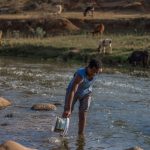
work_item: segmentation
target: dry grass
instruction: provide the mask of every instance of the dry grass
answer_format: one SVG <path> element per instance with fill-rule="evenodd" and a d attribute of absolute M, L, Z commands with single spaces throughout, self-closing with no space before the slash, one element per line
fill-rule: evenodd
<path fill-rule="evenodd" d="M 90 20 L 95 19 L 126 19 L 139 18 L 143 17 L 144 18 L 150 18 L 150 14 L 146 13 L 140 13 L 142 12 L 137 13 L 125 12 L 127 13 L 115 12 L 96 12 L 95 11 L 94 16 L 93 18 L 89 16 L 85 17 L 83 16 L 83 12 L 63 12 L 60 16 L 56 16 L 55 14 L 55 16 L 50 13 L 46 12 L 25 12 L 21 14 L 6 14 L 0 15 L 0 19 L 24 19 L 37 18 L 54 17 L 56 18 L 61 17 L 69 18 L 86 19 L 92 19 Z"/>
<path fill-rule="evenodd" d="M 75 47 L 78 49 L 83 50 L 87 49 L 96 50 L 98 45 L 99 39 L 98 37 L 92 38 L 90 37 L 92 36 L 80 35 L 70 35 L 66 36 L 57 36 L 48 38 L 38 39 L 37 38 L 33 39 L 29 38 L 25 39 L 21 38 L 19 40 L 17 39 L 11 38 L 13 39 L 7 39 L 3 40 L 7 43 L 4 43 L 9 46 L 7 47 L 14 47 L 18 45 L 24 45 L 24 46 L 28 45 L 32 45 L 45 47 L 52 46 L 50 47 L 61 48 L 68 48 Z M 149 35 L 134 35 L 132 34 L 122 35 L 116 34 L 118 35 L 112 34 L 107 34 L 109 35 L 104 35 L 103 39 L 104 38 L 108 38 L 108 37 L 112 39 L 113 55 L 125 55 L 129 53 L 133 50 L 146 49 L 150 49 L 150 40 Z"/>
<path fill-rule="evenodd" d="M 125 18 L 123 19 L 138 18 L 144 17 L 146 18 L 150 18 L 150 14 L 142 13 L 141 12 L 137 13 L 128 13 L 130 12 L 123 13 L 119 12 L 121 13 L 117 12 L 119 13 L 115 12 L 95 12 L 94 14 L 94 18 L 90 17 L 91 16 L 84 18 L 86 17 L 84 17 L 82 12 L 65 12 L 61 15 L 64 17 L 69 18 L 74 18 L 89 19 L 120 19 Z"/>

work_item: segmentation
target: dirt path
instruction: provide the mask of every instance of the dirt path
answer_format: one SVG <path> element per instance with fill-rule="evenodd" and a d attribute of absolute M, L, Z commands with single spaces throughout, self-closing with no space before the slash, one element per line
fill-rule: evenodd
<path fill-rule="evenodd" d="M 63 17 L 67 18 L 84 19 L 92 19 L 90 20 L 97 19 L 120 19 L 124 18 L 125 19 L 142 18 L 140 17 L 145 18 L 149 18 L 150 20 L 150 13 L 145 13 L 141 12 L 137 13 L 136 11 L 136 13 L 126 12 L 122 13 L 124 12 L 112 12 L 108 11 L 110 12 L 96 12 L 95 11 L 94 16 L 93 18 L 89 16 L 85 17 L 84 17 L 82 12 L 64 12 L 59 16 L 53 15 L 50 13 L 42 12 L 44 13 L 38 12 L 33 12 L 21 14 L 6 14 L 0 15 L 0 19 L 30 19 L 43 18 L 47 17 L 58 18 Z"/>

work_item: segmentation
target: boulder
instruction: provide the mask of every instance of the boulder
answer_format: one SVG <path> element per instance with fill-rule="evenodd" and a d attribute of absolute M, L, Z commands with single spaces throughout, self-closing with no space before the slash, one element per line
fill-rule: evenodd
<path fill-rule="evenodd" d="M 11 102 L 8 100 L 2 97 L 0 97 L 0 109 L 4 108 L 11 105 Z"/>
<path fill-rule="evenodd" d="M 124 149 L 127 150 L 143 150 L 143 149 L 137 146 L 135 147 L 130 148 L 128 149 Z"/>
<path fill-rule="evenodd" d="M 37 150 L 35 149 L 29 148 L 22 145 L 14 141 L 8 140 L 10 141 L 7 141 L 0 145 L 0 150 Z"/>
<path fill-rule="evenodd" d="M 46 110 L 47 111 L 52 110 L 56 110 L 56 106 L 54 104 L 46 103 L 38 103 L 40 104 L 35 104 L 30 108 L 33 110 L 37 110 L 41 111 Z"/>

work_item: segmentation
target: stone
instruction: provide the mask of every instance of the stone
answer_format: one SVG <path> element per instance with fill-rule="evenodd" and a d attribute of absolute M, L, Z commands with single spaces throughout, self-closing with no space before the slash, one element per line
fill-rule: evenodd
<path fill-rule="evenodd" d="M 0 109 L 2 109 L 6 107 L 11 105 L 11 102 L 8 100 L 2 97 L 0 97 Z"/>
<path fill-rule="evenodd" d="M 36 150 L 38 149 L 34 149 L 26 147 L 14 141 L 10 140 L 9 141 L 5 141 L 4 143 L 0 145 L 0 150 Z"/>
<path fill-rule="evenodd" d="M 38 103 L 40 104 L 35 104 L 30 108 L 33 110 L 37 110 L 41 111 L 46 110 L 47 111 L 52 110 L 56 110 L 56 106 L 54 104 L 46 103 Z"/>
<path fill-rule="evenodd" d="M 134 147 L 127 149 L 124 150 L 145 150 L 137 146 L 135 147 Z"/>

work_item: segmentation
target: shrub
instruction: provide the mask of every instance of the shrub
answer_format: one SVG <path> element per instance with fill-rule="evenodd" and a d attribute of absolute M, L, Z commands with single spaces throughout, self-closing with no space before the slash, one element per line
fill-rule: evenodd
<path fill-rule="evenodd" d="M 37 27 L 35 31 L 35 36 L 37 36 L 39 38 L 43 38 L 44 37 L 46 33 L 41 27 Z"/>

